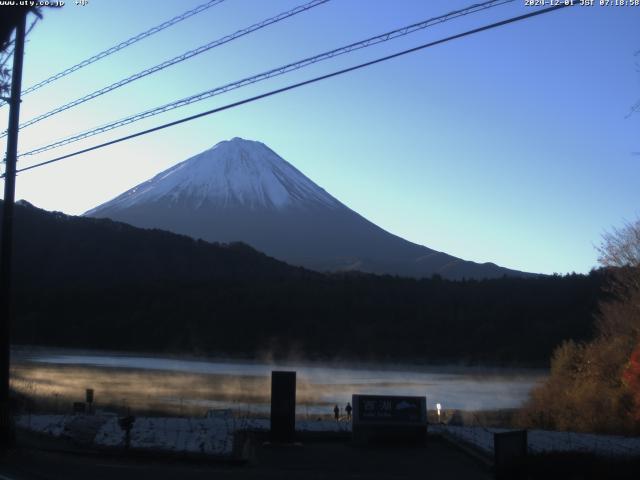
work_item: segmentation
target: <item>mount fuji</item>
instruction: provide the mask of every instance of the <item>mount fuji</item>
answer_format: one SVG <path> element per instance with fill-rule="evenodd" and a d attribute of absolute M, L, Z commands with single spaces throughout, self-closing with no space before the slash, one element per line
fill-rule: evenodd
<path fill-rule="evenodd" d="M 426 277 L 437 274 L 450 279 L 473 278 L 493 278 L 505 275 L 526 276 L 530 274 L 500 267 L 492 263 L 481 264 L 460 259 L 405 240 L 384 230 L 348 208 L 262 143 L 234 137 L 180 163 L 84 214 L 91 217 L 105 217 L 139 227 L 163 229 L 208 241 L 223 242 L 242 241 L 269 255 L 292 264 L 322 271 L 355 270 L 365 272 L 416 277 Z"/>

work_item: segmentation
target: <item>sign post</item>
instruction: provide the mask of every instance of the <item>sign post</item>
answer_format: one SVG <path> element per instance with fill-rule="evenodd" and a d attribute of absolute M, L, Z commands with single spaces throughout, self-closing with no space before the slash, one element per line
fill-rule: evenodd
<path fill-rule="evenodd" d="M 89 413 L 93 413 L 94 392 L 94 390 L 90 388 L 87 388 L 85 394 L 85 400 L 87 404 Z"/>

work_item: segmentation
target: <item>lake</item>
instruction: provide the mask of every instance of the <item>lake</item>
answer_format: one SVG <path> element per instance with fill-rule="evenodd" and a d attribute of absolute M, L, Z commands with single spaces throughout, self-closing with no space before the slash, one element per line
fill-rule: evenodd
<path fill-rule="evenodd" d="M 84 401 L 85 388 L 94 388 L 96 408 L 128 407 L 133 409 L 199 415 L 211 409 L 231 409 L 251 415 L 269 413 L 270 375 L 271 370 L 295 370 L 297 374 L 297 414 L 303 416 L 330 414 L 334 404 L 344 406 L 354 393 L 426 396 L 429 410 L 439 402 L 444 409 L 487 410 L 514 408 L 521 406 L 534 386 L 546 378 L 547 372 L 543 370 L 452 366 L 383 365 L 339 363 L 280 362 L 169 357 L 107 352 L 14 348 L 12 352 L 12 387 L 54 409 L 66 409 L 72 401 Z"/>

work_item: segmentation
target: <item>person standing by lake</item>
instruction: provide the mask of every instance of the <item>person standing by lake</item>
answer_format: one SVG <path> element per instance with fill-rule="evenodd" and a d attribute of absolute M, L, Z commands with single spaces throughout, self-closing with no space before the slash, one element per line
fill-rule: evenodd
<path fill-rule="evenodd" d="M 350 404 L 350 402 L 347 402 L 347 404 L 345 408 L 345 411 L 347 416 L 347 420 L 350 421 L 351 419 L 352 407 Z"/>
<path fill-rule="evenodd" d="M 337 404 L 336 404 L 333 410 L 334 412 L 334 416 L 337 423 L 339 420 L 340 409 L 339 408 Z"/>

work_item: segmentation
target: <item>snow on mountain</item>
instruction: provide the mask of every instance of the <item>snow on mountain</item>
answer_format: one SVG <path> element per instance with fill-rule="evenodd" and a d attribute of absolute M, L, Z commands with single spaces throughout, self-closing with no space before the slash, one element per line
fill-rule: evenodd
<path fill-rule="evenodd" d="M 300 207 L 311 204 L 333 208 L 339 207 L 340 203 L 325 191 L 310 180 L 294 167 L 262 143 L 255 141 L 248 141 L 236 137 L 228 141 L 220 142 L 213 147 L 166 170 L 95 209 L 89 211 L 85 215 L 91 216 L 102 208 L 127 208 L 138 204 L 169 198 L 172 202 L 187 201 L 195 208 L 200 208 L 206 203 L 212 203 L 224 207 L 233 205 L 254 208 L 272 208 L 281 209 L 289 206 Z"/>
<path fill-rule="evenodd" d="M 384 230 L 345 206 L 262 143 L 235 138 L 219 143 L 213 147 L 168 169 L 110 201 L 87 212 L 86 216 L 110 218 L 144 228 L 158 228 L 210 241 L 225 242 L 242 241 L 269 255 L 292 264 L 323 271 L 353 270 L 418 277 L 430 276 L 436 273 L 446 278 L 493 278 L 505 275 L 527 275 L 488 263 L 480 264 L 464 260 L 407 241 Z"/>

